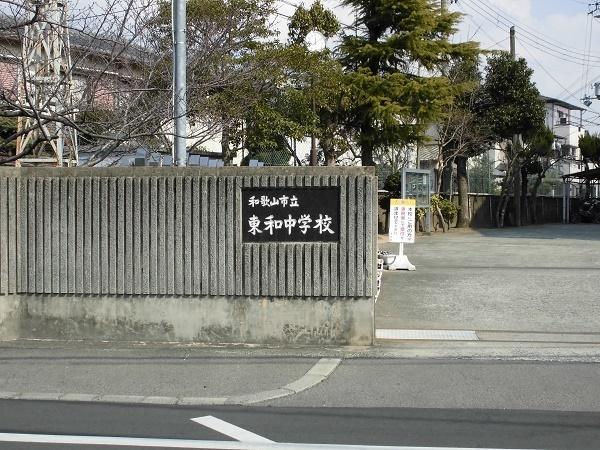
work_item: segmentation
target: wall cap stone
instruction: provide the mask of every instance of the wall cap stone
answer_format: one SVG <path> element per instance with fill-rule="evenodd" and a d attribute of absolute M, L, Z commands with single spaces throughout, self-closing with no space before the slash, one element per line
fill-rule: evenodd
<path fill-rule="evenodd" d="M 0 167 L 0 177 L 7 177 L 126 177 L 179 176 L 183 177 L 190 176 L 292 176 L 376 176 L 375 167 L 357 166 L 325 166 L 313 167 L 309 166 L 295 167 L 290 166 L 246 167 L 229 166 L 216 168 L 196 167 L 104 167 L 100 168 L 88 167 L 61 168 L 51 167 Z"/>

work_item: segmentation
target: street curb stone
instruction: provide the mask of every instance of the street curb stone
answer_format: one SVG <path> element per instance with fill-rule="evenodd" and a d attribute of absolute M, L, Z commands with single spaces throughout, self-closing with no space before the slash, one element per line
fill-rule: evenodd
<path fill-rule="evenodd" d="M 16 392 L 0 392 L 0 399 L 12 399 L 18 396 L 19 394 Z"/>
<path fill-rule="evenodd" d="M 62 393 L 21 393 L 14 398 L 21 400 L 52 400 L 54 401 L 59 400 L 66 394 Z"/>
<path fill-rule="evenodd" d="M 177 405 L 200 406 L 229 405 L 250 405 L 289 396 L 306 390 L 327 379 L 340 364 L 341 359 L 331 358 L 321 358 L 305 375 L 281 388 L 259 392 L 251 394 L 236 395 L 228 397 L 180 397 L 158 396 L 128 395 L 111 395 L 68 393 L 32 393 L 0 392 L 0 399 L 8 400 L 13 399 L 25 400 L 46 401 L 85 402 L 133 404 Z"/>
<path fill-rule="evenodd" d="M 215 405 L 222 405 L 226 404 L 227 398 L 225 397 L 185 397 L 177 401 L 177 405 L 184 405 L 195 406 L 208 405 L 206 406 Z"/>

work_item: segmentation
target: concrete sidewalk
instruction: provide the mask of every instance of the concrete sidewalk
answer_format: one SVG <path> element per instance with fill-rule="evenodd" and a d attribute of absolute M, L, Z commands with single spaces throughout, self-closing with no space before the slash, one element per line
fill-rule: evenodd
<path fill-rule="evenodd" d="M 95 344 L 50 342 L 42 343 L 21 341 L 2 344 L 0 351 L 0 398 L 10 398 L 44 400 L 60 400 L 193 405 L 220 404 L 250 404 L 294 394 L 310 388 L 327 378 L 340 362 L 339 358 L 264 353 L 251 355 L 244 349 L 196 348 L 176 345 L 147 347 L 133 344 L 109 347 Z"/>
<path fill-rule="evenodd" d="M 516 340 L 600 343 L 600 226 L 592 224 L 574 225 L 551 225 L 504 229 L 460 230 L 419 237 L 414 245 L 405 245 L 405 252 L 417 267 L 415 272 L 386 272 L 376 310 L 376 328 L 396 329 L 474 330 L 491 340 L 504 340 L 514 334 Z M 379 249 L 395 251 L 396 245 L 380 241 Z"/>
<path fill-rule="evenodd" d="M 597 383 L 589 383 L 599 374 L 600 346 L 533 343 L 528 344 L 477 342 L 405 342 L 395 346 L 324 348 L 223 348 L 176 344 L 100 343 L 44 341 L 15 341 L 0 343 L 0 399 L 195 406 L 222 405 L 377 406 L 399 406 L 430 407 L 435 404 L 451 407 L 492 407 L 499 397 L 501 407 L 554 409 L 568 407 L 574 410 L 599 410 Z M 440 404 L 440 395 L 446 400 Z"/>
<path fill-rule="evenodd" d="M 372 347 L 285 348 L 211 347 L 178 344 L 106 343 L 43 341 L 12 341 L 0 343 L 0 398 L 7 398 L 169 404 L 249 404 L 287 397 L 312 388 L 329 379 L 341 365 L 355 361 L 371 361 L 372 366 L 378 366 L 387 361 L 396 361 L 400 365 L 419 360 L 434 360 L 449 359 L 477 361 L 498 360 L 534 362 L 557 361 L 568 363 L 600 362 L 600 346 L 587 344 L 564 344 L 546 343 L 405 341 L 388 346 L 380 344 Z"/>

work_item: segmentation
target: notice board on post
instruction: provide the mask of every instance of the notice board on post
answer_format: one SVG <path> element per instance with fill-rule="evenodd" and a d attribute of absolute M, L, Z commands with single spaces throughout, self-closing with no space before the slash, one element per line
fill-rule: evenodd
<path fill-rule="evenodd" d="M 340 187 L 250 187 L 242 189 L 242 242 L 249 243 L 295 242 L 339 242 L 340 236 Z"/>
<path fill-rule="evenodd" d="M 415 219 L 416 199 L 390 199 L 390 215 L 389 238 L 389 242 L 408 243 L 414 243 L 415 239 Z"/>

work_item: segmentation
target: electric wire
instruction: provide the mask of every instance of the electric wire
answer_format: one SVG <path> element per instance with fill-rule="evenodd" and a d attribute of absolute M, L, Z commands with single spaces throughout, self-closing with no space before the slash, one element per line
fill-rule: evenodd
<path fill-rule="evenodd" d="M 569 94 L 570 98 L 574 98 L 580 100 L 577 94 L 570 91 L 547 70 L 545 66 L 541 63 L 539 61 L 527 47 L 528 46 L 523 45 L 522 47 L 536 64 L 540 68 L 555 82 L 558 86 L 563 88 L 563 93 L 565 90 Z M 588 112 L 592 112 L 594 115 L 585 119 L 582 118 L 582 121 L 586 122 L 592 125 L 600 126 L 600 123 L 593 122 L 600 117 L 600 113 L 596 112 L 588 108 L 584 113 Z M 558 96 L 558 97 L 562 97 L 562 93 Z"/>
<path fill-rule="evenodd" d="M 563 52 L 558 51 L 538 42 L 530 37 L 526 34 L 521 34 L 521 38 L 526 40 L 530 45 L 554 58 L 578 65 L 583 65 L 586 61 L 586 59 L 575 56 L 571 56 Z M 499 19 L 477 6 L 469 3 L 472 0 L 462 0 L 461 4 L 480 17 L 489 22 L 498 28 L 504 31 L 504 28 L 499 25 L 498 22 L 502 23 L 506 27 L 512 26 Z M 600 64 L 590 64 L 590 67 L 600 68 Z"/>
<path fill-rule="evenodd" d="M 488 8 L 494 12 L 508 23 L 512 25 L 518 25 L 521 33 L 525 33 L 530 35 L 538 40 L 567 52 L 576 54 L 584 57 L 588 55 L 585 48 L 583 52 L 573 47 L 565 47 L 563 42 L 561 42 L 552 37 L 541 32 L 527 25 L 520 20 L 514 17 L 495 6 L 491 4 L 489 0 L 472 0 L 478 3 L 481 7 Z M 600 59 L 600 54 L 595 54 L 594 57 Z"/>
<path fill-rule="evenodd" d="M 544 71 L 558 86 L 568 93 L 570 97 L 577 97 L 576 93 L 571 92 L 566 88 L 564 86 L 561 82 L 554 77 L 551 72 L 547 70 L 545 66 L 539 62 L 539 61 L 527 47 L 527 45 L 523 42 L 521 42 L 523 48 L 538 67 Z"/>

